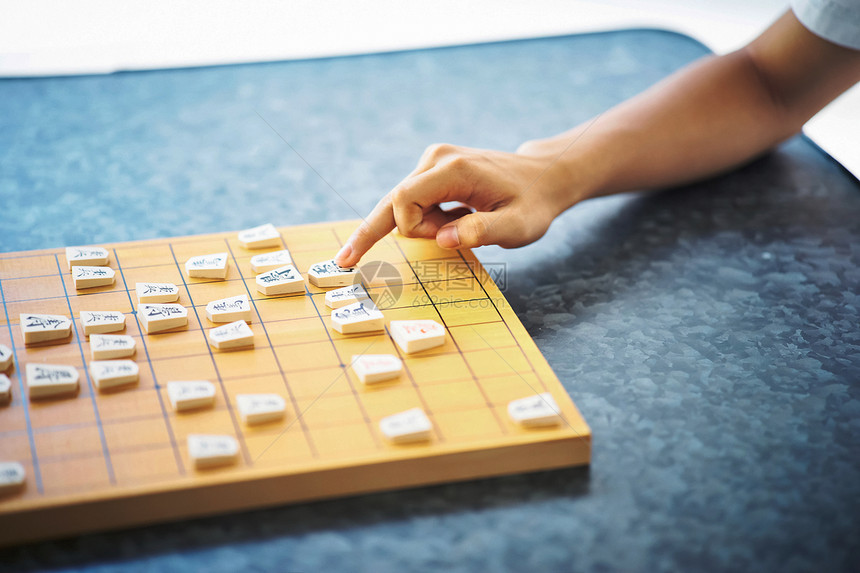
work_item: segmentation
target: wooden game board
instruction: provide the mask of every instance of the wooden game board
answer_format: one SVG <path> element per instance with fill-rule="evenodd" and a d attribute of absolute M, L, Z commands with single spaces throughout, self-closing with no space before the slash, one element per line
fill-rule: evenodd
<path fill-rule="evenodd" d="M 4 305 L 0 341 L 14 350 L 15 366 L 7 372 L 13 383 L 13 401 L 0 409 L 0 460 L 22 462 L 29 476 L 24 490 L 0 499 L 0 545 L 270 505 L 583 464 L 590 460 L 590 429 L 491 278 L 470 251 L 444 251 L 431 242 L 389 235 L 362 260 L 389 262 L 403 280 L 386 276 L 366 277 L 365 285 L 387 319 L 433 318 L 449 330 L 445 346 L 404 357 L 387 334 L 341 336 L 330 328 L 323 290 L 308 286 L 307 294 L 269 298 L 256 292 L 249 259 L 259 252 L 243 249 L 232 233 L 106 245 L 118 277 L 115 285 L 75 292 L 62 249 L 0 254 L 0 292 Z M 78 317 L 81 310 L 118 310 L 128 314 L 124 333 L 136 337 L 141 378 L 137 385 L 105 393 L 94 390 L 87 369 L 91 354 Z M 244 293 L 253 297 L 255 348 L 229 352 L 216 351 L 206 343 L 206 302 Z M 180 303 L 189 309 L 189 326 L 172 332 L 144 335 L 134 315 L 136 282 L 173 282 L 180 285 Z M 330 258 L 357 222 L 280 228 L 297 268 L 304 274 L 310 264 Z M 23 366 L 35 361 L 75 365 L 81 374 L 81 391 L 76 397 L 42 401 L 28 400 Z M 186 437 L 190 433 L 231 434 L 240 441 L 238 464 L 204 471 L 195 470 L 187 456 Z M 435 426 L 430 442 L 394 446 L 379 435 L 380 418 L 417 406 L 425 410 Z M 549 429 L 522 429 L 507 418 L 508 401 L 549 391 L 562 409 L 563 424 Z M 23 311 L 74 316 L 73 336 L 59 344 L 24 347 L 17 316 Z M 256 427 L 243 426 L 236 413 L 234 395 L 251 392 L 277 393 L 288 399 L 286 419 Z M 212 380 L 218 390 L 215 409 L 178 414 L 171 409 L 165 386 L 169 380 Z M 405 373 L 397 380 L 364 387 L 348 366 L 353 354 L 396 353 L 404 359 Z M 190 256 L 229 251 L 230 271 L 225 281 L 185 278 L 182 265 Z"/>

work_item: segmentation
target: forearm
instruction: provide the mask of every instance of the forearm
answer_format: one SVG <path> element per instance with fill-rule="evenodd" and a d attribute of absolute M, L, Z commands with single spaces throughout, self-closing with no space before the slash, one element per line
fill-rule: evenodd
<path fill-rule="evenodd" d="M 633 190 L 671 187 L 708 177 L 745 163 L 797 132 L 811 115 L 857 80 L 860 69 L 856 53 L 826 43 L 804 31 L 791 13 L 787 13 L 753 44 L 728 55 L 701 60 L 592 120 L 558 136 L 525 144 L 520 151 L 530 155 L 541 155 L 554 165 L 549 173 L 557 189 L 554 199 L 561 211 L 586 198 Z"/>
<path fill-rule="evenodd" d="M 711 176 L 747 161 L 794 133 L 801 127 L 785 121 L 759 81 L 746 56 L 742 52 L 700 61 L 589 122 L 553 139 L 555 146 L 567 146 L 559 161 L 570 180 L 578 182 L 579 190 L 571 199 L 585 198 L 632 190 L 670 187 Z"/>

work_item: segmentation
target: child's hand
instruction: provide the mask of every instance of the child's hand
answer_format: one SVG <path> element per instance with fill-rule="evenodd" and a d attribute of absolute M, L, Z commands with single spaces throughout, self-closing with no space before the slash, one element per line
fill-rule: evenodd
<path fill-rule="evenodd" d="M 535 154 L 515 153 L 475 149 L 444 144 L 429 146 L 419 161 L 417 168 L 379 202 L 367 218 L 350 237 L 335 259 L 340 266 L 353 266 L 379 240 L 396 227 L 402 235 L 409 237 L 435 238 L 440 247 L 446 248 L 473 247 L 490 244 L 496 244 L 507 248 L 525 245 L 543 236 L 553 219 L 572 203 L 564 197 L 570 178 L 554 154 Z M 462 202 L 464 206 L 445 211 L 438 205 L 453 201 Z"/>

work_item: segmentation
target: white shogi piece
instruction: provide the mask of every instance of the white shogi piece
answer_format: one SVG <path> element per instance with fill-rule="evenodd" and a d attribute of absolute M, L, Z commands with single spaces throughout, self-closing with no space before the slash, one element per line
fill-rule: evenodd
<path fill-rule="evenodd" d="M 71 335 L 72 322 L 70 318 L 62 315 L 29 314 L 23 313 L 19 315 L 20 325 L 25 344 L 30 344 L 67 338 Z"/>
<path fill-rule="evenodd" d="M 206 307 L 206 315 L 209 320 L 216 323 L 229 322 L 233 322 L 239 320 L 243 320 L 249 323 L 252 322 L 252 312 L 249 299 L 246 293 L 234 296 L 209 302 Z"/>
<path fill-rule="evenodd" d="M 356 267 L 341 267 L 332 260 L 312 264 L 308 272 L 308 278 L 311 284 L 321 288 L 330 288 L 347 286 L 359 282 L 361 277 Z"/>
<path fill-rule="evenodd" d="M 227 252 L 217 253 L 192 257 L 186 261 L 185 266 L 186 273 L 189 278 L 215 278 L 222 279 L 226 278 L 228 271 L 228 263 L 229 255 Z"/>
<path fill-rule="evenodd" d="M 22 489 L 26 480 L 26 472 L 23 466 L 19 462 L 7 461 L 0 461 L 0 495 L 7 495 Z"/>
<path fill-rule="evenodd" d="M 444 326 L 433 320 L 392 320 L 389 325 L 389 330 L 393 339 L 404 352 L 409 354 L 443 345 L 445 341 L 446 333 Z"/>
<path fill-rule="evenodd" d="M 288 250 L 279 250 L 274 252 L 259 254 L 252 257 L 250 261 L 252 271 L 257 274 L 269 271 L 284 266 L 293 264 L 291 256 Z"/>
<path fill-rule="evenodd" d="M 240 394 L 236 396 L 236 403 L 241 418 L 244 423 L 248 425 L 260 424 L 281 419 L 285 416 L 286 404 L 284 398 L 276 394 Z"/>
<path fill-rule="evenodd" d="M 76 290 L 113 285 L 115 281 L 115 271 L 111 268 L 107 266 L 79 266 L 77 265 L 72 268 L 72 277 Z"/>
<path fill-rule="evenodd" d="M 66 247 L 66 257 L 69 270 L 78 265 L 89 266 L 103 266 L 108 264 L 109 260 L 109 253 L 107 249 L 99 247 Z"/>
<path fill-rule="evenodd" d="M 139 382 L 139 368 L 137 362 L 130 360 L 93 360 L 89 365 L 91 377 L 95 385 L 100 391 L 118 386 Z"/>
<path fill-rule="evenodd" d="M 222 350 L 253 346 L 254 344 L 254 335 L 252 330 L 244 320 L 239 320 L 228 324 L 210 329 L 208 333 L 209 344 L 217 349 Z"/>
<path fill-rule="evenodd" d="M 189 434 L 187 438 L 188 451 L 196 469 L 205 469 L 219 466 L 230 465 L 236 462 L 239 450 L 239 443 L 233 436 L 225 435 L 215 435 Z"/>
<path fill-rule="evenodd" d="M 53 397 L 76 394 L 79 386 L 79 372 L 74 366 L 32 363 L 28 363 L 26 367 L 27 383 L 30 398 L 33 399 Z"/>
<path fill-rule="evenodd" d="M 9 369 L 13 362 L 13 354 L 11 349 L 7 346 L 0 344 L 0 371 L 4 372 Z"/>
<path fill-rule="evenodd" d="M 377 331 L 384 329 L 384 316 L 382 312 L 378 310 L 370 299 L 366 299 L 359 302 L 348 305 L 332 311 L 331 316 L 331 322 L 334 329 L 342 334 L 348 334 Z"/>
<path fill-rule="evenodd" d="M 6 374 L 0 374 L 0 404 L 6 404 L 10 402 L 12 397 L 12 385 L 10 380 Z"/>
<path fill-rule="evenodd" d="M 208 381 L 174 381 L 167 383 L 167 390 L 169 399 L 174 410 L 178 412 L 206 407 L 210 407 L 214 405 L 216 392 L 214 384 Z"/>
<path fill-rule="evenodd" d="M 86 336 L 97 334 L 120 331 L 125 328 L 125 316 L 122 312 L 116 311 L 81 311 L 79 316 Z"/>
<path fill-rule="evenodd" d="M 430 440 L 432 428 L 432 423 L 421 408 L 415 408 L 389 416 L 381 419 L 379 423 L 380 431 L 391 441 L 397 443 L 405 443 Z"/>
<path fill-rule="evenodd" d="M 301 275 L 293 265 L 286 265 L 259 275 L 255 279 L 257 291 L 267 295 L 293 294 L 294 293 L 304 292 L 304 281 Z"/>
<path fill-rule="evenodd" d="M 325 304 L 330 308 L 335 309 L 369 298 L 369 295 L 361 284 L 354 284 L 349 286 L 327 291 L 325 297 Z"/>
<path fill-rule="evenodd" d="M 402 371 L 403 365 L 401 360 L 395 356 L 390 354 L 369 354 L 367 355 L 357 355 L 352 357 L 352 367 L 362 383 L 368 384 L 393 379 L 399 377 Z"/>
<path fill-rule="evenodd" d="M 271 223 L 244 230 L 238 233 L 238 239 L 241 245 L 247 249 L 255 249 L 275 247 L 281 245 L 281 236 L 279 232 Z"/>
<path fill-rule="evenodd" d="M 534 427 L 558 425 L 561 420 L 560 409 L 550 393 L 542 393 L 511 401 L 508 406 L 508 413 L 511 420 L 525 427 Z"/>
<path fill-rule="evenodd" d="M 188 312 L 186 308 L 178 304 L 139 304 L 137 313 L 144 330 L 148 334 L 168 330 L 187 325 L 187 318 Z"/>
<path fill-rule="evenodd" d="M 125 335 L 95 334 L 90 336 L 89 342 L 91 351 L 91 356 L 93 360 L 107 360 L 119 358 L 126 358 L 134 355 L 136 351 L 136 340 L 131 336 Z"/>
<path fill-rule="evenodd" d="M 178 286 L 172 283 L 147 283 L 136 283 L 135 288 L 139 303 L 169 303 L 177 301 L 179 297 L 179 290 Z"/>

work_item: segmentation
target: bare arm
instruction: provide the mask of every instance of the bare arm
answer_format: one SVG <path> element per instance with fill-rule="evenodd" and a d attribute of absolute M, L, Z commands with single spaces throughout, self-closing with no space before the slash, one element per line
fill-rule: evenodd
<path fill-rule="evenodd" d="M 584 199 L 632 190 L 660 188 L 686 183 L 722 172 L 752 159 L 797 132 L 812 115 L 860 79 L 860 53 L 828 42 L 805 30 L 790 10 L 747 47 L 724 56 L 706 58 L 694 63 L 647 90 L 590 121 L 554 137 L 524 143 L 515 154 L 442 145 L 428 148 L 415 170 L 378 204 L 366 221 L 356 230 L 336 259 L 343 265 L 354 265 L 372 245 L 396 226 L 405 236 L 435 237 L 440 246 L 450 248 L 497 244 L 508 247 L 525 245 L 543 236 L 555 216 Z M 438 203 L 459 200 L 475 210 L 440 211 Z"/>

